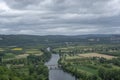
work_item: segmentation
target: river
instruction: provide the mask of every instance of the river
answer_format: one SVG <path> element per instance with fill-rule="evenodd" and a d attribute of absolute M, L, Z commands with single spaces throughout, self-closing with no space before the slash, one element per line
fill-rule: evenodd
<path fill-rule="evenodd" d="M 76 80 L 75 77 L 68 73 L 63 71 L 64 70 L 59 69 L 58 66 L 58 61 L 60 58 L 58 54 L 52 54 L 52 56 L 50 60 L 51 61 L 49 61 L 44 65 L 47 65 L 49 69 L 49 80 Z"/>

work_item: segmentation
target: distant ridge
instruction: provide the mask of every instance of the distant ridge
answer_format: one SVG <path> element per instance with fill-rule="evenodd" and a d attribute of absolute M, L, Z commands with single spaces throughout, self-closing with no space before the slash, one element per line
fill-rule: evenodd
<path fill-rule="evenodd" d="M 109 43 L 109 44 L 118 43 L 116 44 L 120 43 L 120 35 L 118 34 L 89 34 L 87 35 L 77 35 L 73 36 L 72 34 L 72 36 L 62 35 L 47 35 L 43 36 L 35 35 L 0 35 L 0 46 L 10 46 L 17 45 L 21 46 L 26 45 L 31 45 L 46 44 L 44 45 L 53 44 L 65 44 L 66 42 L 70 43 L 83 44 L 93 44 L 100 43 L 104 44 Z"/>

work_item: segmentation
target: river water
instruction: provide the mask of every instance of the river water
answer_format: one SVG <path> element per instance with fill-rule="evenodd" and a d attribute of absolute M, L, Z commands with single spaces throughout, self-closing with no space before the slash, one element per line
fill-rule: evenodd
<path fill-rule="evenodd" d="M 49 80 L 76 80 L 75 77 L 70 74 L 65 72 L 62 70 L 58 68 L 58 62 L 59 58 L 60 58 L 58 54 L 52 54 L 52 56 L 49 62 L 48 62 L 44 65 L 47 65 L 49 69 Z"/>

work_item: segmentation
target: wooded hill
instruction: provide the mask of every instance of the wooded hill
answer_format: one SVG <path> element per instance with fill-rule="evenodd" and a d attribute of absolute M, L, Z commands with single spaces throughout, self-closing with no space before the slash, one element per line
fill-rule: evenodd
<path fill-rule="evenodd" d="M 120 35 L 109 35 L 99 34 L 95 35 L 91 34 L 92 35 L 83 35 L 71 36 L 55 35 L 40 36 L 32 35 L 0 35 L 0 46 L 14 46 L 18 45 L 19 46 L 30 45 L 45 44 L 43 45 L 53 44 L 51 45 L 56 44 L 76 44 L 74 43 L 79 44 L 96 44 L 94 43 L 100 44 L 98 43 L 102 44 L 100 43 L 107 44 L 116 44 L 120 43 Z"/>

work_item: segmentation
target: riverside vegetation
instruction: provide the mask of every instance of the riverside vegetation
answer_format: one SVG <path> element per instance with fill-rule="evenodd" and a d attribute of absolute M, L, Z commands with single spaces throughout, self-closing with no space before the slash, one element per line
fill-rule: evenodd
<path fill-rule="evenodd" d="M 54 49 L 55 52 L 60 53 L 61 60 L 60 58 L 59 63 L 60 64 L 61 64 L 63 69 L 68 72 L 72 74 L 78 78 L 80 80 L 119 80 L 120 78 L 120 52 L 119 54 L 120 50 L 120 45 L 108 45 L 110 46 L 102 45 L 95 45 L 93 46 L 71 46 L 65 47 Z"/>

